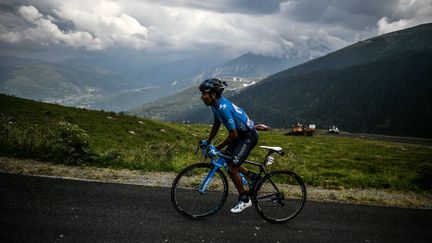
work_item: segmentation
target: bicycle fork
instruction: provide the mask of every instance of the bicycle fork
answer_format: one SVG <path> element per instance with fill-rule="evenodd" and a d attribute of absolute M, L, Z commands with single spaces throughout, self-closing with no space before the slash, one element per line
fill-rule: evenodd
<path fill-rule="evenodd" d="M 201 194 L 205 193 L 205 192 L 207 188 L 210 184 L 216 172 L 219 168 L 222 168 L 225 162 L 221 156 L 218 160 L 212 160 L 212 164 L 214 165 L 211 171 L 207 174 L 205 178 L 199 187 L 199 191 Z"/>

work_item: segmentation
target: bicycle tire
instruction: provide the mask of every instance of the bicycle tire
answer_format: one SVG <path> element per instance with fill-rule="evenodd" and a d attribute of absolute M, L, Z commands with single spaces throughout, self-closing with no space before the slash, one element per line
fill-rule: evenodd
<path fill-rule="evenodd" d="M 215 214 L 224 204 L 228 195 L 228 182 L 224 173 L 219 168 L 216 172 L 205 193 L 202 193 L 198 191 L 200 185 L 208 173 L 213 169 L 214 165 L 207 163 L 198 163 L 190 166 L 181 171 L 175 178 L 171 187 L 171 202 L 178 213 L 189 219 L 201 219 Z"/>
<path fill-rule="evenodd" d="M 285 170 L 279 170 L 277 171 L 272 171 L 258 182 L 255 188 L 255 192 L 254 205 L 259 215 L 265 220 L 271 223 L 282 224 L 292 219 L 298 215 L 305 205 L 307 194 L 305 185 L 301 177 L 291 171 Z"/>

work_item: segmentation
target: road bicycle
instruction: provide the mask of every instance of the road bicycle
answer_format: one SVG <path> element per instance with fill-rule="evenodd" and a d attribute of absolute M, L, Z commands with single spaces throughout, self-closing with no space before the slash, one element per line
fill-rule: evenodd
<path fill-rule="evenodd" d="M 227 169 L 226 161 L 233 158 L 218 151 L 213 156 L 210 163 L 201 163 L 193 164 L 184 169 L 176 176 L 171 187 L 171 200 L 176 211 L 186 218 L 196 220 L 205 218 L 216 214 L 222 207 L 227 199 L 229 189 L 227 178 L 223 171 Z M 272 154 L 276 153 L 282 156 L 284 155 L 283 149 L 279 147 L 259 146 L 268 151 L 262 163 L 258 163 L 250 161 L 244 161 L 245 164 L 249 164 L 259 168 L 259 175 L 257 181 L 251 181 L 240 172 L 244 186 L 249 186 L 251 199 L 259 215 L 265 220 L 271 223 L 284 223 L 292 219 L 299 214 L 306 202 L 306 187 L 301 177 L 289 170 L 276 170 L 268 172 L 266 167 L 276 162 Z M 202 150 L 203 154 L 207 154 L 204 147 Z"/>

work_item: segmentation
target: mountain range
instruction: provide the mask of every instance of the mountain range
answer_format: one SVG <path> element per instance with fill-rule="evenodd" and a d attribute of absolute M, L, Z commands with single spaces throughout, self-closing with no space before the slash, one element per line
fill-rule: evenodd
<path fill-rule="evenodd" d="M 210 69 L 204 70 L 200 73 L 190 76 L 183 81 L 184 84 L 189 79 L 189 86 L 192 86 L 181 91 L 168 96 L 162 97 L 156 100 L 131 109 L 128 113 L 160 120 L 178 120 L 178 114 L 200 108 L 202 103 L 200 99 L 200 94 L 197 90 L 197 85 L 205 79 L 209 77 L 217 77 L 227 82 L 229 87 L 225 93 L 226 97 L 231 97 L 245 88 L 254 85 L 266 77 L 281 70 L 283 70 L 305 60 L 306 59 L 300 58 L 291 59 L 270 57 L 258 55 L 251 53 L 247 53 L 241 56 L 223 64 Z M 183 116 L 181 121 L 189 121 L 190 119 Z"/>
<path fill-rule="evenodd" d="M 425 24 L 419 26 L 383 35 L 360 42 L 273 75 L 231 97 L 234 103 L 244 108 L 256 123 L 265 123 L 273 127 L 288 127 L 299 122 L 307 124 L 315 124 L 320 128 L 327 128 L 332 125 L 337 125 L 341 130 L 365 133 L 375 133 L 405 136 L 432 137 L 432 131 L 429 127 L 432 121 L 432 24 Z M 193 122 L 211 122 L 211 114 L 208 108 L 202 107 L 167 115 L 173 121 L 191 120 Z"/>
<path fill-rule="evenodd" d="M 167 97 L 163 97 L 149 103 L 139 106 L 127 112 L 128 114 L 142 116 L 153 119 L 169 121 L 172 120 L 177 120 L 178 114 L 195 110 L 202 107 L 201 94 L 198 90 L 197 85 L 193 85 L 193 86 L 171 95 Z M 240 91 L 261 81 L 261 78 L 250 78 L 228 77 L 219 77 L 228 84 L 224 92 L 225 97 L 231 97 L 240 92 Z M 184 117 L 183 121 L 190 121 L 189 117 Z"/>
<path fill-rule="evenodd" d="M 196 86 L 207 77 L 218 77 L 229 81 L 229 88 L 225 95 L 247 111 L 256 123 L 264 123 L 274 127 L 288 127 L 296 123 L 315 124 L 321 129 L 334 125 L 345 131 L 421 137 L 432 137 L 432 130 L 428 129 L 432 121 L 432 30 L 432 24 L 425 24 L 411 28 L 371 38 L 309 61 L 304 58 L 276 58 L 247 53 L 232 60 L 220 62 L 220 59 L 206 58 L 202 60 L 166 60 L 156 57 L 136 57 L 132 58 L 111 56 L 69 59 L 58 62 L 50 62 L 7 56 L 0 57 L 0 92 L 21 97 L 73 106 L 112 111 L 122 111 L 131 110 L 132 114 L 173 121 L 211 122 L 211 111 L 201 103 Z"/>
<path fill-rule="evenodd" d="M 281 70 L 298 63 L 297 59 L 293 60 L 268 57 L 248 53 L 230 61 L 218 65 L 219 58 L 208 58 L 196 60 L 183 59 L 171 61 L 165 61 L 160 58 L 155 58 L 151 60 L 144 58 L 118 58 L 111 56 L 69 59 L 54 63 L 8 56 L 0 57 L 0 92 L 20 97 L 72 106 L 92 109 L 114 111 L 125 111 L 180 91 L 187 88 L 208 77 L 221 76 L 230 76 L 260 79 Z"/>

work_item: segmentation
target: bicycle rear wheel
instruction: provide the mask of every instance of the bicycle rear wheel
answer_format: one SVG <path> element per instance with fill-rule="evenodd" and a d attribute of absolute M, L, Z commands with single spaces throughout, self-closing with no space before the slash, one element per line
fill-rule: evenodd
<path fill-rule="evenodd" d="M 270 223 L 283 223 L 288 221 L 295 217 L 302 209 L 306 201 L 306 188 L 301 178 L 293 172 L 285 170 L 273 171 L 259 181 L 256 187 L 256 201 L 255 206 L 260 216 Z"/>
<path fill-rule="evenodd" d="M 223 205 L 227 199 L 228 191 L 228 182 L 226 177 L 220 169 L 217 170 L 211 182 L 203 193 L 198 190 L 200 186 L 209 172 L 213 169 L 213 165 L 206 163 L 197 163 L 199 164 L 194 164 L 186 168 L 178 174 L 173 183 L 171 189 L 171 200 L 174 207 L 180 214 L 190 219 L 200 219 L 215 214 Z"/>

